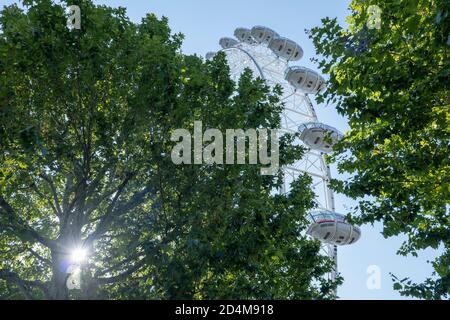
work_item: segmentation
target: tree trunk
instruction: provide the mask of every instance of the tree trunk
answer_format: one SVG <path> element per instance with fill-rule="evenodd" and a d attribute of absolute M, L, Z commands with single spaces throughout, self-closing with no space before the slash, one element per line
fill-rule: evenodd
<path fill-rule="evenodd" d="M 57 300 L 63 300 L 68 299 L 68 289 L 66 284 L 67 276 L 67 268 L 69 267 L 67 254 L 52 251 L 52 277 L 50 289 L 50 298 Z"/>

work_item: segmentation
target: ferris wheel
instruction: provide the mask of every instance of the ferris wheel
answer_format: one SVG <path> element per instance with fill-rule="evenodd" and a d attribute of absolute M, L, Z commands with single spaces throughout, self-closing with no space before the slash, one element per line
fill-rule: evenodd
<path fill-rule="evenodd" d="M 227 57 L 232 79 L 237 81 L 245 69 L 251 69 L 254 76 L 264 79 L 269 86 L 279 85 L 282 89 L 282 95 L 281 100 L 283 104 L 281 131 L 287 133 L 299 133 L 300 139 L 296 142 L 305 146 L 307 151 L 303 158 L 292 165 L 282 168 L 284 172 L 284 178 L 282 192 L 287 192 L 292 181 L 302 174 L 307 173 L 313 180 L 311 187 L 316 197 L 317 208 L 309 214 L 310 225 L 307 231 L 308 235 L 321 241 L 321 252 L 334 260 L 334 270 L 328 274 L 329 279 L 334 280 L 337 275 L 337 246 L 355 243 L 360 237 L 361 233 L 359 228 L 348 223 L 343 215 L 336 213 L 333 193 L 329 186 L 331 177 L 330 168 L 325 159 L 324 155 L 332 151 L 335 144 L 342 138 L 342 134 L 333 127 L 319 122 L 313 105 L 308 95 L 314 95 L 326 89 L 326 83 L 323 77 L 315 71 L 302 66 L 291 66 L 290 63 L 301 59 L 303 55 L 302 47 L 293 40 L 282 37 L 272 29 L 262 26 L 256 26 L 251 29 L 243 28 L 237 28 L 234 33 L 235 38 L 225 37 L 220 39 L 219 43 Z M 210 51 L 206 56 L 207 60 L 213 58 L 216 53 Z"/>

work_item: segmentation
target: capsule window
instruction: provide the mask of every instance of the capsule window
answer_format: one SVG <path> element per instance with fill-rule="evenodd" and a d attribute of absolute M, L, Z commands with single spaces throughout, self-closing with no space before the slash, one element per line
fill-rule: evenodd
<path fill-rule="evenodd" d="M 299 53 L 298 51 L 297 51 L 294 56 L 295 58 L 298 57 Z"/>
<path fill-rule="evenodd" d="M 319 225 L 323 228 L 324 227 L 330 227 L 335 225 L 332 223 L 323 223 Z"/>

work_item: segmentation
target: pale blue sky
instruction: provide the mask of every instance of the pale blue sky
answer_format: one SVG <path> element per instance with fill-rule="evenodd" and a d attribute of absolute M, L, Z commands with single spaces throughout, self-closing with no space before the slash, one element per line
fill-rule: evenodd
<path fill-rule="evenodd" d="M 320 19 L 327 16 L 337 17 L 341 24 L 345 24 L 345 17 L 348 13 L 349 0 L 232 0 L 118 0 L 95 0 L 99 4 L 126 7 L 130 18 L 137 23 L 148 11 L 168 18 L 173 32 L 182 32 L 185 36 L 183 51 L 187 54 L 195 54 L 204 55 L 207 51 L 219 51 L 218 39 L 224 36 L 232 36 L 236 27 L 251 27 L 255 25 L 265 25 L 275 30 L 281 35 L 297 41 L 304 49 L 304 57 L 298 64 L 317 69 L 309 59 L 315 55 L 314 47 L 304 31 L 320 24 Z M 430 274 L 433 268 L 425 261 L 433 259 L 435 255 L 431 250 L 421 253 L 420 258 L 411 257 L 407 258 L 397 256 L 396 251 L 402 243 L 402 238 L 384 239 L 380 234 L 380 225 L 374 226 L 362 226 L 362 238 L 352 246 L 339 247 L 338 254 L 339 270 L 346 280 L 337 292 L 342 299 L 402 299 L 400 295 L 392 289 L 392 282 L 389 275 L 389 271 L 401 277 L 410 276 L 413 280 L 420 281 Z M 333 106 L 318 105 L 316 110 L 321 121 L 336 127 L 342 131 L 346 131 L 348 127 L 345 119 L 338 115 Z M 367 277 L 367 268 L 371 265 L 377 265 L 381 272 L 381 290 L 369 290 L 366 285 Z M 340 195 L 336 195 L 336 207 L 338 212 L 346 213 L 345 207 L 352 206 L 353 202 Z M 9 0 L 0 0 L 0 6 L 16 2 Z"/>

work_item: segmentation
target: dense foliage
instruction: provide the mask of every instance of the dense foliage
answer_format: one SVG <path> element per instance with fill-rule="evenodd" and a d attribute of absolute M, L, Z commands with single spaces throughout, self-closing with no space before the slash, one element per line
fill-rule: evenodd
<path fill-rule="evenodd" d="M 81 30 L 66 28 L 66 15 L 63 7 L 48 0 L 24 1 L 25 10 L 15 5 L 4 7 L 0 16 L 0 297 L 37 299 L 98 298 L 114 299 L 195 298 L 292 298 L 321 299 L 332 298 L 336 284 L 324 279 L 332 264 L 319 253 L 319 243 L 304 237 L 306 211 L 314 206 L 309 177 L 301 176 L 288 194 L 280 195 L 273 192 L 280 185 L 281 175 L 260 176 L 260 165 L 173 165 L 170 155 L 174 142 L 170 141 L 171 132 L 178 128 L 192 129 L 194 120 L 202 120 L 204 128 L 279 128 L 281 107 L 278 89 L 272 90 L 248 71 L 237 84 L 230 80 L 228 67 L 223 53 L 207 63 L 197 56 L 185 56 L 180 51 L 182 36 L 171 33 L 166 20 L 148 14 L 138 25 L 129 21 L 124 9 L 93 5 L 91 1 L 73 1 L 81 7 Z M 69 291 L 66 284 L 72 251 L 80 246 L 88 250 L 88 261 L 82 264 L 80 288 Z M 280 143 L 281 163 L 290 163 L 302 156 L 303 150 L 292 145 L 293 137 L 286 134 Z"/>
<path fill-rule="evenodd" d="M 340 171 L 351 173 L 351 180 L 335 182 L 335 189 L 353 198 L 361 200 L 354 210 L 355 220 L 361 223 L 384 222 L 383 234 L 387 237 L 403 234 L 407 235 L 407 240 L 398 252 L 403 255 L 418 255 L 422 249 L 431 248 L 443 253 L 433 262 L 434 274 L 423 283 L 415 284 L 409 278 L 400 279 L 394 276 L 394 287 L 404 295 L 430 299 L 448 298 L 450 291 L 450 220 L 449 209 L 450 161 L 450 100 L 449 89 L 450 61 L 449 57 L 450 41 L 450 5 L 448 0 L 374 0 L 362 1 L 354 0 L 351 4 L 351 13 L 347 20 L 349 24 L 348 30 L 341 27 L 335 19 L 326 18 L 322 20 L 323 25 L 312 29 L 310 35 L 323 58 L 317 60 L 322 70 L 330 76 L 330 84 L 326 93 L 318 99 L 337 103 L 337 110 L 348 118 L 351 129 L 346 135 L 332 159 L 338 163 Z M 376 25 L 377 18 L 373 14 L 380 10 L 368 9 L 375 4 L 381 10 L 381 20 L 380 29 Z"/>

